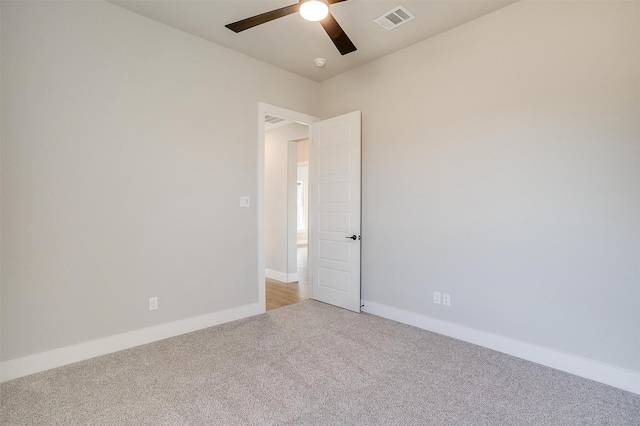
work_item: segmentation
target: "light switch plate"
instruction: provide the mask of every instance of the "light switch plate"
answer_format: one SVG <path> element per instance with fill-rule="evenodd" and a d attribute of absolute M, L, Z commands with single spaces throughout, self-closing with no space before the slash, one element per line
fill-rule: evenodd
<path fill-rule="evenodd" d="M 240 199 L 240 206 L 243 207 L 250 207 L 250 197 L 248 196 L 241 196 Z"/>

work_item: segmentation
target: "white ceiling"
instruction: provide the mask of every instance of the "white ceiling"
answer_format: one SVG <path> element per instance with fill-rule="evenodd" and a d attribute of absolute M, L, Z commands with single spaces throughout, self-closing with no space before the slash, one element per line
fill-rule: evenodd
<path fill-rule="evenodd" d="M 331 12 L 358 50 L 342 57 L 319 23 L 306 21 L 296 14 L 280 18 L 237 34 L 225 28 L 225 24 L 296 3 L 296 0 L 107 0 L 112 3 L 152 19 L 316 81 L 321 81 L 443 32 L 511 4 L 517 0 L 351 0 L 331 5 Z M 372 20 L 400 5 L 415 15 L 415 19 L 388 32 Z M 318 57 L 326 58 L 328 64 L 323 68 L 316 67 L 313 60 Z"/>

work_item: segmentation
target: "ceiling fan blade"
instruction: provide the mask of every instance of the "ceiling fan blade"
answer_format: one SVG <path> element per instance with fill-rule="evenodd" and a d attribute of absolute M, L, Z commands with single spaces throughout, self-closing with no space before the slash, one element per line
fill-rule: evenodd
<path fill-rule="evenodd" d="M 346 0 L 328 0 L 328 3 L 331 4 L 337 3 L 345 1 L 348 1 Z"/>
<path fill-rule="evenodd" d="M 332 15 L 329 13 L 327 17 L 320 21 L 321 24 L 333 42 L 336 47 L 342 55 L 345 55 L 352 52 L 358 50 Z"/>
<path fill-rule="evenodd" d="M 277 9 L 232 23 L 224 26 L 237 33 L 267 22 L 298 12 L 299 10 L 299 5 L 297 2 L 296 4 Z"/>

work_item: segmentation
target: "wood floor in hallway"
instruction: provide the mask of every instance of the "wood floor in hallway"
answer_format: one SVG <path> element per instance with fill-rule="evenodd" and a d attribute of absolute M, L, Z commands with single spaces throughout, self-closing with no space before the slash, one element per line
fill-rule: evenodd
<path fill-rule="evenodd" d="M 308 245 L 300 245 L 297 249 L 297 262 L 298 282 L 289 283 L 285 283 L 268 278 L 266 280 L 266 310 L 270 310 L 289 305 L 311 298 L 311 289 L 308 278 Z"/>

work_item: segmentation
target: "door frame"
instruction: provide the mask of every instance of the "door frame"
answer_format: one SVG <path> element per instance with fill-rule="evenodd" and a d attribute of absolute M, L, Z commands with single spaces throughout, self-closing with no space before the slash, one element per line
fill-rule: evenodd
<path fill-rule="evenodd" d="M 306 125 L 310 125 L 321 120 L 317 117 L 273 105 L 262 102 L 258 102 L 257 145 L 257 190 L 256 203 L 257 225 L 257 245 L 258 251 L 257 255 L 258 277 L 258 303 L 262 313 L 266 312 L 266 285 L 265 280 L 266 254 L 265 231 L 265 136 L 266 133 L 264 118 L 266 114 L 273 115 L 295 121 Z"/>

